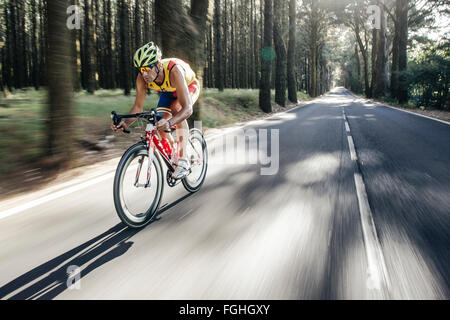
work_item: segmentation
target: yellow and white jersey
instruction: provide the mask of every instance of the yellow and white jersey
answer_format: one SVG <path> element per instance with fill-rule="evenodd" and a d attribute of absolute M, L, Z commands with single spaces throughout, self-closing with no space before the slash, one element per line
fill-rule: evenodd
<path fill-rule="evenodd" d="M 148 88 L 154 90 L 162 92 L 175 92 L 176 88 L 171 85 L 169 77 L 170 72 L 176 64 L 177 65 L 181 66 L 184 71 L 184 76 L 187 86 L 188 86 L 192 83 L 197 80 L 194 72 L 191 68 L 187 63 L 180 59 L 174 58 L 167 58 L 161 60 L 163 65 L 164 79 L 161 86 L 154 82 L 148 83 Z"/>

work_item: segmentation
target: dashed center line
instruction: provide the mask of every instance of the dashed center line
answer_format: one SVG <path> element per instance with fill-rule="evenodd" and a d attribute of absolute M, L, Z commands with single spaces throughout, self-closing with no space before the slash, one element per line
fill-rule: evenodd
<path fill-rule="evenodd" d="M 347 137 L 349 147 L 350 151 L 351 159 L 353 161 L 357 161 L 357 157 L 356 153 L 352 136 L 349 134 Z"/>
<path fill-rule="evenodd" d="M 356 189 L 364 242 L 368 266 L 368 275 L 366 284 L 369 290 L 374 290 L 380 298 L 388 299 L 390 284 L 383 254 L 381 249 L 381 245 L 377 235 L 372 213 L 371 211 L 365 186 L 362 176 L 357 163 L 358 159 L 347 118 L 344 111 L 343 111 L 348 143 L 350 152 L 351 160 L 354 161 L 354 181 Z"/>

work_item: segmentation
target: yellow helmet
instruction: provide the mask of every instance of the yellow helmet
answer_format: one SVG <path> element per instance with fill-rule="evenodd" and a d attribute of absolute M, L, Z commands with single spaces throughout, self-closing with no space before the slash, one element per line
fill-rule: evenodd
<path fill-rule="evenodd" d="M 134 66 L 138 68 L 150 66 L 156 63 L 160 60 L 162 56 L 161 51 L 153 42 L 149 42 L 140 48 L 135 52 L 134 59 Z"/>

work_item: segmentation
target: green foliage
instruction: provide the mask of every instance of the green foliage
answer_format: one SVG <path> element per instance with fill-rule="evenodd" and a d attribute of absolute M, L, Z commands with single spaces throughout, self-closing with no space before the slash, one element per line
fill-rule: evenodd
<path fill-rule="evenodd" d="M 412 99 L 418 107 L 422 106 L 440 109 L 450 109 L 449 95 L 450 81 L 450 43 L 447 42 L 442 45 L 436 45 L 426 49 L 408 64 L 407 78 L 410 85 L 410 94 Z"/>

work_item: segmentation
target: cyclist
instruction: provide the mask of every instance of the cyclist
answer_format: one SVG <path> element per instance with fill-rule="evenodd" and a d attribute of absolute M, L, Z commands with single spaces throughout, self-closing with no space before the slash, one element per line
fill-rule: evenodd
<path fill-rule="evenodd" d="M 140 70 L 136 80 L 136 86 L 137 90 L 134 104 L 129 113 L 138 113 L 142 112 L 146 95 L 147 88 L 160 92 L 160 96 L 156 111 L 162 114 L 163 118 L 155 124 L 161 137 L 167 139 L 174 147 L 174 142 L 172 136 L 164 131 L 175 125 L 180 147 L 175 172 L 171 175 L 176 179 L 180 179 L 187 175 L 190 166 L 185 152 L 187 143 L 189 136 L 189 128 L 186 119 L 192 115 L 193 107 L 199 96 L 200 92 L 200 84 L 195 74 L 187 63 L 178 58 L 171 58 L 161 59 L 162 55 L 160 49 L 153 42 L 149 42 L 135 52 L 134 59 L 134 66 Z M 126 119 L 115 126 L 112 123 L 111 128 L 115 131 L 122 131 L 130 126 L 137 119 Z"/>

